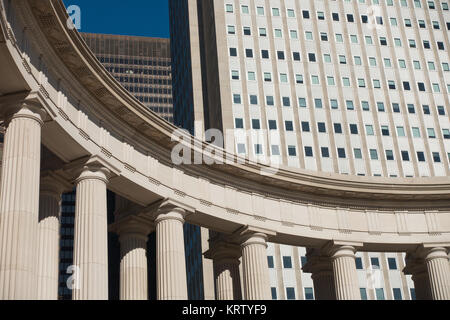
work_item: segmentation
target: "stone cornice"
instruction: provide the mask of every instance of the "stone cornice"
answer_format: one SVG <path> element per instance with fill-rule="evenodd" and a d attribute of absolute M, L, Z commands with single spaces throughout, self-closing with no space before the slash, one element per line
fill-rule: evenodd
<path fill-rule="evenodd" d="M 230 185 L 247 186 L 248 190 L 267 189 L 269 194 L 291 194 L 293 199 L 316 197 L 318 203 L 338 202 L 343 198 L 348 199 L 393 201 L 394 207 L 396 202 L 401 201 L 450 200 L 450 184 L 447 177 L 404 179 L 357 177 L 345 177 L 335 174 L 316 173 L 303 170 L 281 168 L 275 176 L 265 176 L 261 174 L 265 167 L 247 160 L 245 164 L 229 164 L 210 166 L 205 171 L 205 166 L 183 166 L 182 169 L 195 175 L 204 176 L 211 180 L 228 181 Z M 67 15 L 64 6 L 60 0 L 30 0 L 29 2 L 40 26 L 45 32 L 47 39 L 57 54 L 82 85 L 95 97 L 104 110 L 109 110 L 129 131 L 133 133 L 137 141 L 147 144 L 158 144 L 163 152 L 159 157 L 166 162 L 174 143 L 170 140 L 172 132 L 177 128 L 148 110 L 123 88 L 104 68 L 90 51 L 77 31 L 63 28 Z M 195 140 L 194 147 L 198 152 L 207 146 L 204 142 Z M 237 156 L 230 156 L 232 160 Z"/>

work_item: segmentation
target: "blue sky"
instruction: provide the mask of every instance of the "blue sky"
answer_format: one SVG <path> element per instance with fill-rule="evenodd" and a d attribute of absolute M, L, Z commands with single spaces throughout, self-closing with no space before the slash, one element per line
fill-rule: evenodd
<path fill-rule="evenodd" d="M 64 0 L 66 7 L 70 5 L 78 5 L 81 10 L 81 32 L 102 33 L 110 34 L 129 35 L 169 38 L 168 0 Z"/>

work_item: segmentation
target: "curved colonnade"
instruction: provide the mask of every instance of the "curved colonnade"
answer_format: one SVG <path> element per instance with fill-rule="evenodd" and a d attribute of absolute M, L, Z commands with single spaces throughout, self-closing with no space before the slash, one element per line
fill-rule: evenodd
<path fill-rule="evenodd" d="M 145 245 L 148 233 L 157 232 L 157 299 L 187 299 L 182 225 L 186 221 L 221 233 L 211 240 L 211 249 L 206 254 L 214 260 L 217 292 L 217 297 L 223 299 L 270 299 L 270 292 L 265 251 L 267 241 L 308 247 L 309 262 L 305 268 L 312 273 L 318 297 L 341 299 L 359 299 L 354 260 L 356 251 L 408 252 L 405 272 L 412 273 L 419 299 L 450 299 L 450 273 L 448 259 L 450 243 L 450 182 L 448 177 L 402 179 L 341 176 L 283 168 L 267 175 L 269 168 L 214 148 L 211 157 L 218 162 L 224 154 L 229 161 L 225 164 L 175 166 L 171 160 L 172 148 L 179 143 L 192 149 L 194 157 L 210 146 L 187 135 L 178 140 L 171 139 L 176 128 L 148 110 L 136 100 L 103 68 L 75 30 L 68 29 L 65 8 L 61 0 L 1 1 L 0 66 L 0 109 L 5 128 L 0 201 L 0 299 L 57 299 L 58 232 L 60 195 L 75 186 L 77 190 L 75 226 L 74 262 L 77 267 L 73 299 L 108 299 L 107 223 L 106 190 L 111 190 L 124 199 L 109 230 L 119 233 L 121 246 L 121 299 L 147 299 Z M 244 290 L 240 293 L 239 260 L 242 256 Z"/>

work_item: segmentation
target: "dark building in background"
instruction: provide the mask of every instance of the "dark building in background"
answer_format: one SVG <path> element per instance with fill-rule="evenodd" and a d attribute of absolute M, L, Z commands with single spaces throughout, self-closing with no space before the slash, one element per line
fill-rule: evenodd
<path fill-rule="evenodd" d="M 92 51 L 109 72 L 130 92 L 141 102 L 169 122 L 173 122 L 172 87 L 170 43 L 170 39 L 151 38 L 131 36 L 97 34 L 81 33 L 82 36 Z"/>

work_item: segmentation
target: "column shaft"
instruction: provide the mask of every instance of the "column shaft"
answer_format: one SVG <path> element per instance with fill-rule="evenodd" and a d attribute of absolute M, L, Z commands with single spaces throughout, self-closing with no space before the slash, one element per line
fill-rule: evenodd
<path fill-rule="evenodd" d="M 242 300 L 240 277 L 239 268 L 239 260 L 232 260 L 228 261 L 219 261 L 214 263 L 215 274 L 216 284 L 216 300 Z"/>
<path fill-rule="evenodd" d="M 360 300 L 361 298 L 359 290 L 356 267 L 355 262 L 355 248 L 348 246 L 342 246 L 335 251 L 332 257 L 333 268 L 334 276 L 334 280 L 337 300 Z"/>
<path fill-rule="evenodd" d="M 11 118 L 6 130 L 2 167 L 0 206 L 0 300 L 14 299 L 27 300 L 36 298 L 37 276 L 36 264 L 37 252 L 37 233 L 39 194 L 40 166 L 41 138 L 41 131 L 42 121 L 39 115 L 24 107 Z"/>
<path fill-rule="evenodd" d="M 157 296 L 158 300 L 187 300 L 187 285 L 183 226 L 184 222 L 184 211 L 175 209 L 167 213 L 160 214 L 156 219 L 157 265 Z"/>
<path fill-rule="evenodd" d="M 121 262 L 120 263 L 120 300 L 148 300 L 148 281 L 147 258 L 146 249 L 147 251 L 147 236 L 132 235 L 120 235 Z"/>
<path fill-rule="evenodd" d="M 243 243 L 242 248 L 243 273 L 244 289 L 244 300 L 270 300 L 271 298 L 269 275 L 269 271 L 267 261 L 267 252 L 266 254 L 267 245 L 266 241 L 267 239 L 266 235 L 260 234 L 254 234 Z"/>
<path fill-rule="evenodd" d="M 450 300 L 450 271 L 448 257 L 447 252 L 445 248 L 432 248 L 425 258 L 428 273 L 430 286 L 432 298 L 434 300 Z"/>
<path fill-rule="evenodd" d="M 75 223 L 74 252 L 74 265 L 77 269 L 74 275 L 74 280 L 73 300 L 108 300 L 108 245 L 107 222 L 107 190 L 106 186 L 107 182 L 106 175 L 101 171 L 93 171 L 86 169 L 81 175 L 78 180 L 76 194 Z"/>
<path fill-rule="evenodd" d="M 39 207 L 38 242 L 38 294 L 37 298 L 40 300 L 58 300 L 59 252 L 60 210 L 61 196 L 43 193 L 41 192 Z"/>

